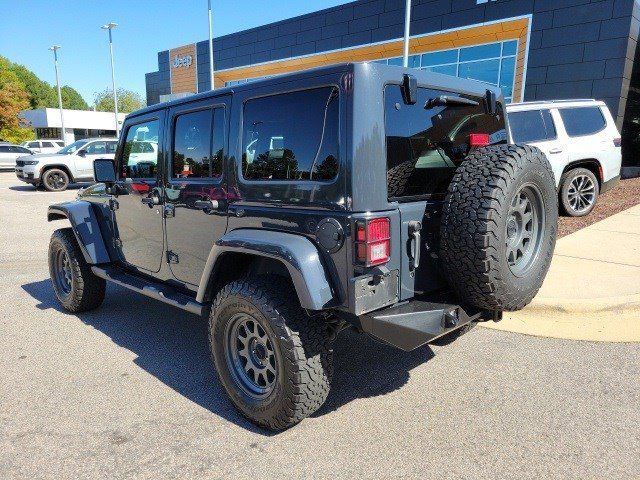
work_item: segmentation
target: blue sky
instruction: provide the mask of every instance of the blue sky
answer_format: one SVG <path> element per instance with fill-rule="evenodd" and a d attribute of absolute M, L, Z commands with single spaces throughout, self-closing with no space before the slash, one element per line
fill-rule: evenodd
<path fill-rule="evenodd" d="M 77 89 L 90 105 L 93 101 L 94 93 L 111 87 L 107 33 L 99 28 L 102 24 L 112 21 L 119 25 L 114 32 L 114 50 L 116 65 L 117 85 L 145 95 L 144 73 L 157 70 L 157 52 L 185 44 L 206 39 L 208 34 L 207 11 L 207 0 L 109 0 L 0 0 L 0 54 L 26 66 L 51 85 L 55 83 L 52 54 L 48 49 L 53 43 L 63 46 L 59 53 L 61 83 L 70 85 Z M 212 0 L 214 16 L 214 37 L 319 10 L 347 2 L 343 0 Z"/>

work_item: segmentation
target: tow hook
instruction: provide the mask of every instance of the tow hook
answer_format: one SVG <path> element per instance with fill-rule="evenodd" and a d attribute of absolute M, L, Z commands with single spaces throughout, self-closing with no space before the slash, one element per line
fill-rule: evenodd
<path fill-rule="evenodd" d="M 444 327 L 447 328 L 451 328 L 455 327 L 458 323 L 459 319 L 458 317 L 458 313 L 457 309 L 456 309 L 445 312 L 444 317 Z"/>

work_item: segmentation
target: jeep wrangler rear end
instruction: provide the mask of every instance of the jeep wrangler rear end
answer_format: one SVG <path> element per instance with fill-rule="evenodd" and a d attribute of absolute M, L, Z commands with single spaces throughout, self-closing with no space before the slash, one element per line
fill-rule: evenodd
<path fill-rule="evenodd" d="M 303 72 L 219 90 L 147 108 L 127 116 L 115 161 L 95 161 L 95 178 L 106 183 L 106 189 L 89 189 L 79 200 L 49 207 L 49 220 L 68 218 L 72 225 L 53 234 L 49 257 L 52 282 L 60 303 L 72 313 L 98 307 L 103 299 L 106 280 L 199 315 L 208 315 L 211 350 L 218 376 L 235 406 L 254 423 L 270 429 L 285 429 L 317 410 L 327 398 L 332 374 L 332 342 L 341 329 L 350 327 L 408 351 L 444 335 L 460 333 L 474 321 L 524 307 L 537 292 L 548 269 L 555 242 L 557 203 L 553 175 L 546 159 L 536 148 L 508 145 L 504 102 L 499 90 L 486 84 L 420 71 L 375 64 L 345 64 Z M 133 154 L 141 142 L 154 144 L 148 155 Z"/>

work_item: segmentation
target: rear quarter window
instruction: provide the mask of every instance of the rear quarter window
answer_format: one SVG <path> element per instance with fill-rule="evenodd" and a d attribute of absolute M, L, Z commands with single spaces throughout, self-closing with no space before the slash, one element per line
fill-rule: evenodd
<path fill-rule="evenodd" d="M 600 108 L 596 106 L 594 107 L 587 107 L 565 108 L 559 110 L 562 119 L 567 133 L 571 137 L 575 137 L 591 135 L 603 130 L 606 125 L 606 120 Z"/>
<path fill-rule="evenodd" d="M 527 143 L 551 140 L 556 138 L 556 131 L 551 114 L 549 110 L 531 110 L 529 111 L 522 111 L 508 113 L 510 129 L 515 143 Z"/>

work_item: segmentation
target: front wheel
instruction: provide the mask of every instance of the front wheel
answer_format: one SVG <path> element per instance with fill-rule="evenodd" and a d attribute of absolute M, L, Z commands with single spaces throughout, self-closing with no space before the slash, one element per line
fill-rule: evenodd
<path fill-rule="evenodd" d="M 69 184 L 69 177 L 65 171 L 61 169 L 56 168 L 52 168 L 43 173 L 42 184 L 46 190 L 54 192 L 63 191 L 67 189 Z"/>
<path fill-rule="evenodd" d="M 329 392 L 333 368 L 332 361 L 331 338 L 326 324 L 308 316 L 298 303 L 295 292 L 287 280 L 278 276 L 271 275 L 248 279 L 237 280 L 224 287 L 217 296 L 210 316 L 209 337 L 212 354 L 219 379 L 236 408 L 251 421 L 261 427 L 273 430 L 282 430 L 294 425 L 320 408 L 325 401 Z"/>
<path fill-rule="evenodd" d="M 91 266 L 86 262 L 71 228 L 57 229 L 51 237 L 49 248 L 49 264 L 50 276 L 56 297 L 64 309 L 73 313 L 78 313 L 94 309 L 101 305 L 104 299 L 106 286 L 105 280 L 95 275 L 91 270 Z"/>

